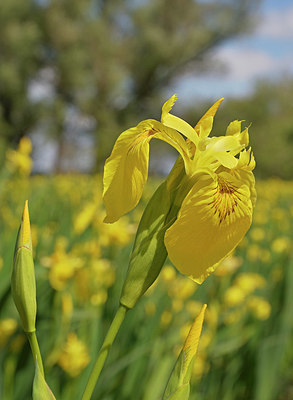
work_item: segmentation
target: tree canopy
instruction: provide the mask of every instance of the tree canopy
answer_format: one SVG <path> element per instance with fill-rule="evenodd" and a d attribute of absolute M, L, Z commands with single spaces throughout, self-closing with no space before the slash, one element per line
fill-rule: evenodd
<path fill-rule="evenodd" d="M 141 119 L 151 115 L 157 116 L 162 92 L 172 81 L 187 71 L 196 73 L 199 69 L 213 67 L 206 61 L 210 51 L 225 40 L 248 29 L 257 4 L 254 0 L 224 0 L 218 1 L 172 0 L 52 0 L 2 0 L 0 7 L 0 124 L 1 134 L 7 141 L 17 143 L 22 136 L 26 135 L 39 124 L 58 139 L 61 158 L 66 109 L 72 105 L 82 114 L 92 117 L 96 121 L 94 132 L 97 136 L 98 165 L 102 164 L 109 153 L 115 137 L 126 127 L 135 124 Z M 36 98 L 30 94 L 30 88 L 35 81 L 47 82 L 49 94 Z"/>

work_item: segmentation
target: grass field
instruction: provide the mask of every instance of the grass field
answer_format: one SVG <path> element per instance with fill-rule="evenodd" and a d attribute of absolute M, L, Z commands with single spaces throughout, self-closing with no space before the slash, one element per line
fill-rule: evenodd
<path fill-rule="evenodd" d="M 217 271 L 200 286 L 181 274 L 167 261 L 158 280 L 127 316 L 115 342 L 95 392 L 94 399 L 113 400 L 159 400 L 191 323 L 205 302 L 208 306 L 198 354 L 193 370 L 191 400 L 293 400 L 293 258 L 292 254 L 293 234 L 293 182 L 271 181 L 257 182 L 258 199 L 252 227 L 235 252 L 218 267 Z M 38 314 L 37 319 L 37 333 L 44 360 L 47 380 L 57 399 L 68 400 L 80 398 L 88 376 L 90 367 L 116 310 L 137 225 L 144 205 L 158 183 L 154 180 L 146 187 L 141 204 L 130 214 L 113 225 L 103 224 L 104 211 L 101 197 L 102 185 L 100 176 L 70 175 L 51 177 L 34 176 L 30 177 L 2 176 L 0 183 L 1 238 L 0 243 L 0 398 L 4 400 L 30 400 L 34 368 L 28 344 L 23 334 L 10 292 L 10 279 L 15 241 L 25 199 L 29 199 L 37 283 Z"/>

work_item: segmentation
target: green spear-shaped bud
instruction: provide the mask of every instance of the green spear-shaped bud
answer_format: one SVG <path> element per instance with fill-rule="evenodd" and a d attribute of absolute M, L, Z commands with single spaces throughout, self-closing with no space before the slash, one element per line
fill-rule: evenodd
<path fill-rule="evenodd" d="M 56 400 L 56 399 L 45 380 L 45 379 L 42 373 L 38 364 L 38 362 L 36 362 L 35 369 L 35 374 L 33 386 L 33 400 Z"/>
<path fill-rule="evenodd" d="M 13 299 L 19 313 L 23 328 L 26 333 L 35 332 L 36 311 L 37 307 L 36 302 L 36 286 L 34 266 L 32 250 L 32 243 L 30 225 L 28 207 L 28 201 L 26 201 L 23 212 L 22 219 L 18 233 L 14 254 L 13 269 L 11 281 L 11 287 Z"/>
<path fill-rule="evenodd" d="M 201 333 L 203 323 L 205 311 L 207 306 L 204 304 L 199 314 L 191 327 L 188 335 L 186 339 L 182 350 L 177 360 L 167 385 L 163 396 L 163 400 L 188 400 L 190 392 L 190 380 L 193 366 L 198 346 L 199 340 Z"/>

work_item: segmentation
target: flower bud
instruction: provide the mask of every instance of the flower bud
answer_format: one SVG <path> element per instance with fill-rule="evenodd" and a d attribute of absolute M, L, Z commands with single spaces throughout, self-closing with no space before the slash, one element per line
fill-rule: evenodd
<path fill-rule="evenodd" d="M 199 314 L 191 327 L 188 335 L 186 339 L 182 350 L 177 360 L 169 380 L 163 396 L 163 400 L 188 400 L 190 392 L 190 380 L 193 366 L 198 346 L 199 340 L 201 333 L 203 323 L 205 311 L 207 306 L 204 304 Z"/>
<path fill-rule="evenodd" d="M 13 299 L 20 316 L 22 325 L 25 332 L 35 332 L 36 308 L 36 287 L 34 267 L 32 251 L 32 244 L 30 226 L 28 207 L 28 203 L 26 200 L 22 217 L 22 221 L 19 229 L 15 248 L 13 266 L 13 270 L 11 280 L 11 287 Z"/>

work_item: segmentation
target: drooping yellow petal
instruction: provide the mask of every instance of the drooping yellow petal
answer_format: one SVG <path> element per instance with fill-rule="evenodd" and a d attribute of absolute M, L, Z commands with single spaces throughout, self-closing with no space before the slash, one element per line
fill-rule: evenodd
<path fill-rule="evenodd" d="M 209 274 L 213 272 L 219 262 L 236 247 L 249 228 L 252 220 L 252 210 L 251 189 L 246 183 L 227 172 L 217 174 L 210 172 L 204 172 L 198 179 L 184 200 L 176 221 L 165 233 L 165 243 L 170 259 L 181 272 L 191 277 L 198 283 L 202 283 Z"/>
<path fill-rule="evenodd" d="M 107 214 L 105 222 L 114 222 L 135 207 L 140 199 L 148 174 L 149 152 L 149 143 L 152 138 L 160 139 L 172 145 L 183 157 L 187 171 L 189 161 L 188 148 L 182 136 L 174 130 L 164 126 L 160 122 L 153 120 L 146 120 L 136 126 L 125 131 L 119 136 L 114 146 L 112 153 L 105 163 L 103 183 L 104 185 L 103 197 Z"/>
<path fill-rule="evenodd" d="M 198 142 L 198 138 L 194 130 L 191 125 L 190 126 L 187 122 L 180 118 L 171 114 L 170 113 L 171 110 L 176 101 L 177 97 L 176 95 L 173 95 L 169 100 L 165 102 L 162 108 L 161 121 L 164 125 L 168 127 L 176 130 L 182 134 L 190 140 L 195 144 Z"/>
<path fill-rule="evenodd" d="M 144 126 L 132 128 L 125 131 L 120 135 L 115 144 L 112 152 L 105 164 L 103 182 L 104 186 L 103 197 L 106 209 L 107 215 L 104 221 L 113 223 L 126 213 L 136 206 L 141 196 L 148 174 L 149 148 L 148 144 L 151 136 L 153 133 L 151 125 L 144 124 Z"/>

